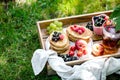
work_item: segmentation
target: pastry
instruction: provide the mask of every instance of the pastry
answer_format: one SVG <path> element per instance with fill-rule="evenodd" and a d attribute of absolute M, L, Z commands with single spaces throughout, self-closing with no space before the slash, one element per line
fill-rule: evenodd
<path fill-rule="evenodd" d="M 104 51 L 104 48 L 102 44 L 99 44 L 97 43 L 93 45 L 92 48 L 92 54 L 95 56 L 99 56 L 103 55 Z"/>

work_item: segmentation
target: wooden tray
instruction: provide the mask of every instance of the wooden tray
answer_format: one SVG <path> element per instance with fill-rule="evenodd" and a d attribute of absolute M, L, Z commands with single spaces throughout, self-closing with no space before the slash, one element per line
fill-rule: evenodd
<path fill-rule="evenodd" d="M 54 19 L 49 20 L 39 21 L 37 22 L 38 32 L 39 36 L 40 44 L 43 50 L 44 48 L 45 50 L 45 42 L 47 38 L 49 35 L 46 34 L 46 29 L 49 24 L 55 20 L 61 21 L 63 23 L 63 27 L 64 27 L 69 24 L 78 24 L 78 23 L 82 25 L 86 25 L 86 23 L 92 20 L 92 17 L 100 14 L 105 14 L 109 16 L 112 12 L 112 10 L 108 11 L 106 11 L 94 13 L 80 15 L 67 17 Z M 85 59 L 83 60 L 78 60 L 67 62 L 66 63 L 66 64 L 71 66 L 76 64 L 80 64 L 88 60 L 91 60 L 89 59 Z M 120 57 L 120 54 L 110 54 L 112 55 L 107 55 L 96 57 L 93 59 L 98 58 L 113 57 Z M 48 70 L 47 71 L 48 75 L 54 74 L 54 73 L 50 67 L 48 65 Z"/>

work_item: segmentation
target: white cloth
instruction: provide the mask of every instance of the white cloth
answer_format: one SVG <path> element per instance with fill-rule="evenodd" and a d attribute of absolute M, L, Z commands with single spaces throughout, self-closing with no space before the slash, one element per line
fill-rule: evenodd
<path fill-rule="evenodd" d="M 99 59 L 95 59 L 87 61 L 84 63 L 80 65 L 74 65 L 73 67 L 66 65 L 62 58 L 58 57 L 56 52 L 52 51 L 53 50 L 48 50 L 46 51 L 42 49 L 39 49 L 35 51 L 31 60 L 33 70 L 35 75 L 38 75 L 43 69 L 47 61 L 48 61 L 48 62 L 52 69 L 56 71 L 56 73 L 60 76 L 62 80 L 89 80 L 87 79 L 92 80 L 106 80 L 106 76 L 110 75 L 111 74 L 116 72 L 119 74 L 120 72 L 117 72 L 118 71 L 120 70 L 120 59 L 112 58 L 114 57 Z"/>

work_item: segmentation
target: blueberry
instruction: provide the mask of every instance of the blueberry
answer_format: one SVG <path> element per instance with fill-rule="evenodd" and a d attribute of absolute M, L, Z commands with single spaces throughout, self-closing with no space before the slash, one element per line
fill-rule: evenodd
<path fill-rule="evenodd" d="M 97 23 L 97 27 L 98 25 L 100 28 L 101 24 L 102 23 Z"/>
<path fill-rule="evenodd" d="M 102 16 L 100 17 L 104 19 L 105 17 L 106 16 Z"/>
<path fill-rule="evenodd" d="M 59 38 L 61 37 L 56 37 L 57 40 L 61 39 Z"/>
<path fill-rule="evenodd" d="M 72 61 L 72 57 L 69 57 L 69 61 Z"/>
<path fill-rule="evenodd" d="M 56 33 L 56 37 L 59 37 L 59 33 Z"/>
<path fill-rule="evenodd" d="M 64 61 L 67 62 L 67 58 L 64 58 Z"/>
<path fill-rule="evenodd" d="M 97 18 L 97 22 L 100 22 L 101 21 L 100 17 L 98 20 Z"/>
<path fill-rule="evenodd" d="M 57 42 L 58 41 L 55 37 L 54 41 Z"/>
<path fill-rule="evenodd" d="M 57 34 L 56 30 L 54 33 L 55 34 Z"/>
<path fill-rule="evenodd" d="M 64 55 L 64 58 L 67 58 L 67 55 Z"/>
<path fill-rule="evenodd" d="M 77 60 L 77 57 L 73 56 L 72 59 L 73 60 Z"/>
<path fill-rule="evenodd" d="M 71 56 L 68 54 L 66 54 L 66 57 L 69 58 Z"/>
<path fill-rule="evenodd" d="M 99 18 L 100 17 L 94 16 L 93 19 L 95 20 Z"/>
<path fill-rule="evenodd" d="M 54 37 L 52 37 L 52 41 L 55 41 L 56 38 Z"/>
<path fill-rule="evenodd" d="M 86 26 L 86 28 L 91 29 L 89 30 L 93 31 L 93 26 L 92 22 L 88 22 Z"/>
<path fill-rule="evenodd" d="M 56 35 L 54 34 L 51 36 L 56 37 Z"/>
<path fill-rule="evenodd" d="M 73 60 L 69 57 L 70 58 L 66 58 L 65 61 L 69 61 Z"/>
<path fill-rule="evenodd" d="M 101 23 L 103 24 L 105 21 L 106 20 L 102 20 Z"/>

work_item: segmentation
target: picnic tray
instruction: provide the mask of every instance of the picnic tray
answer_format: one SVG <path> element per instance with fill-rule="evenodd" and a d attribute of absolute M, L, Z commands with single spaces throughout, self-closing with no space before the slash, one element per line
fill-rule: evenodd
<path fill-rule="evenodd" d="M 46 49 L 45 46 L 45 42 L 49 35 L 47 34 L 46 29 L 49 24 L 54 21 L 57 20 L 63 23 L 63 28 L 67 26 L 66 25 L 74 24 L 78 24 L 79 23 L 81 25 L 86 25 L 88 22 L 92 20 L 92 17 L 100 14 L 105 14 L 109 16 L 113 11 L 111 10 L 109 11 L 105 11 L 93 13 L 86 14 L 73 16 L 61 18 L 52 19 L 48 20 L 38 21 L 37 24 L 38 30 L 38 34 L 40 42 L 40 44 L 42 49 Z M 89 59 L 84 59 L 82 60 L 77 60 L 73 61 L 65 62 L 66 64 L 72 66 L 78 64 L 80 64 L 88 60 L 91 60 Z M 105 55 L 97 57 L 94 57 L 95 60 L 95 58 L 99 58 L 114 57 L 120 57 L 120 54 L 111 54 L 109 55 Z M 48 75 L 52 75 L 56 73 L 50 68 L 49 64 L 46 64 L 47 68 L 47 73 Z M 120 49 L 118 50 L 119 52 L 118 53 L 120 52 Z M 93 42 L 97 42 L 99 41 L 95 41 Z"/>

